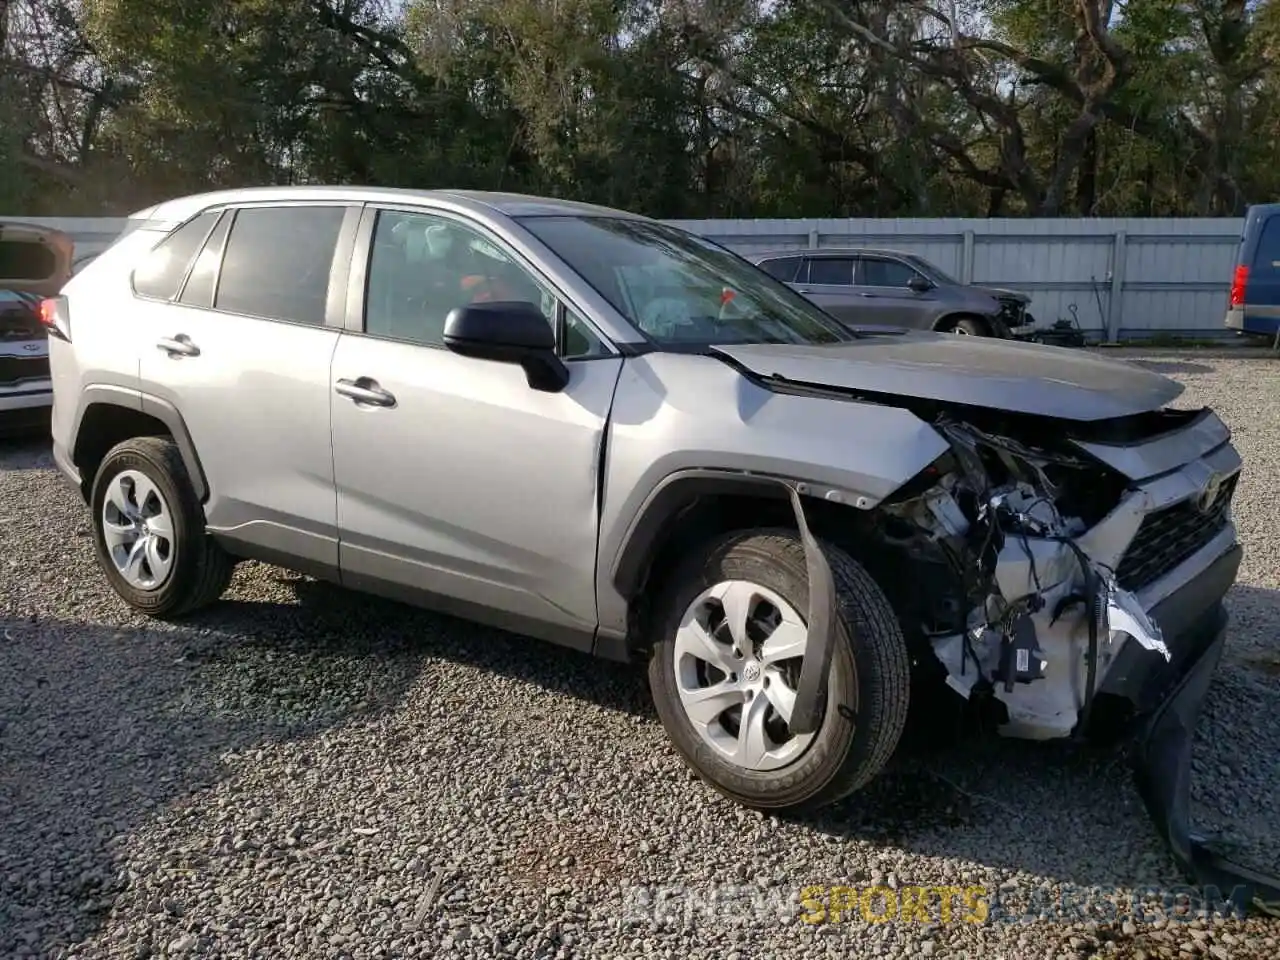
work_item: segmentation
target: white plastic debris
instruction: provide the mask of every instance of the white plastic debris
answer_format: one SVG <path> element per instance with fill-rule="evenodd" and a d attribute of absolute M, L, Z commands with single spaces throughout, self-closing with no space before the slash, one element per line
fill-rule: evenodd
<path fill-rule="evenodd" d="M 1162 633 L 1158 625 L 1152 622 L 1134 594 L 1110 583 L 1108 587 L 1107 620 L 1110 631 L 1124 633 L 1136 640 L 1143 648 L 1160 653 L 1167 662 L 1171 661 L 1171 653 L 1162 638 Z"/>

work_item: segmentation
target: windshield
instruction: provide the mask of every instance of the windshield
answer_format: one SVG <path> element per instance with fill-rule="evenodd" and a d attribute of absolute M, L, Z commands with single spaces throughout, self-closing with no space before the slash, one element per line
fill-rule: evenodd
<path fill-rule="evenodd" d="M 760 269 L 719 246 L 682 230 L 649 221 L 602 216 L 540 216 L 521 219 L 522 225 L 558 255 L 650 340 L 664 346 L 760 343 L 824 344 L 848 341 L 854 337 L 807 300 Z"/>

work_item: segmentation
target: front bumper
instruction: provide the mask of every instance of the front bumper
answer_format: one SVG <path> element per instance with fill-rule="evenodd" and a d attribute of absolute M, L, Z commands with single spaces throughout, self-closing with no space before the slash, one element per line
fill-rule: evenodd
<path fill-rule="evenodd" d="M 1171 656 L 1168 662 L 1132 641 L 1121 647 L 1098 692 L 1121 697 L 1143 714 L 1159 707 L 1169 691 L 1226 629 L 1222 601 L 1235 580 L 1244 551 L 1237 542 L 1213 560 L 1196 575 L 1151 607 L 1148 615 L 1160 628 Z"/>
<path fill-rule="evenodd" d="M 1150 688 L 1155 694 L 1155 707 L 1139 729 L 1134 760 L 1135 784 L 1152 820 L 1186 879 L 1204 889 L 1207 898 L 1213 890 L 1217 900 L 1231 903 L 1241 914 L 1252 911 L 1273 914 L 1280 908 L 1280 877 L 1268 876 L 1216 853 L 1207 839 L 1190 831 L 1192 749 L 1200 712 L 1224 647 L 1228 615 L 1220 602 L 1215 602 L 1181 636 L 1184 652 L 1175 669 L 1163 672 L 1169 684 L 1157 683 Z M 1177 603 L 1186 602 L 1193 606 L 1206 595 L 1192 583 L 1189 598 L 1169 597 L 1170 607 L 1162 614 L 1171 617 L 1178 613 Z"/>
<path fill-rule="evenodd" d="M 27 380 L 12 385 L 0 384 L 0 434 L 24 433 L 49 428 L 53 397 L 51 380 Z"/>

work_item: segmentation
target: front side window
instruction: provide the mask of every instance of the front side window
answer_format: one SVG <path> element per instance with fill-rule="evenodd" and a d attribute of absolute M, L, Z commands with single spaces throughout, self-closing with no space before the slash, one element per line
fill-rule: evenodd
<path fill-rule="evenodd" d="M 668 346 L 707 346 L 718 343 L 772 343 L 821 344 L 847 341 L 853 337 L 811 302 L 745 260 L 711 242 L 674 227 L 645 220 L 610 216 L 552 215 L 520 218 L 522 226 L 546 245 L 652 342 Z"/>
<path fill-rule="evenodd" d="M 915 255 L 911 255 L 905 258 L 910 265 L 926 278 L 938 285 L 959 286 L 963 285 L 954 277 L 930 261 Z"/>
<path fill-rule="evenodd" d="M 208 212 L 200 215 L 176 229 L 151 250 L 135 270 L 133 276 L 134 291 L 141 296 L 157 299 L 168 300 L 177 295 L 193 259 L 201 247 L 218 217 L 218 212 Z"/>
<path fill-rule="evenodd" d="M 220 269 L 214 303 L 217 310 L 317 326 L 324 325 L 330 273 L 339 233 L 347 210 L 341 206 L 292 206 L 288 207 L 253 207 L 236 210 Z"/>
<path fill-rule="evenodd" d="M 890 287 L 905 288 L 918 273 L 909 266 L 897 260 L 865 259 L 861 263 L 862 275 L 861 285 L 877 287 Z"/>
<path fill-rule="evenodd" d="M 571 358 L 601 355 L 604 346 L 582 319 L 568 309 L 558 318 L 559 300 L 552 291 L 479 232 L 447 218 L 423 213 L 380 211 L 375 224 L 367 278 L 365 317 L 365 333 L 427 345 L 442 345 L 445 321 L 454 308 L 485 301 L 518 301 L 536 304 L 553 327 L 563 323 L 559 333 L 563 356 Z"/>

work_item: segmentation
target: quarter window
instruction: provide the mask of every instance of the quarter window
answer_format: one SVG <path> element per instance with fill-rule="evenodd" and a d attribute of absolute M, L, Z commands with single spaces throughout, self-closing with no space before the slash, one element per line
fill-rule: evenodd
<path fill-rule="evenodd" d="M 809 265 L 809 277 L 808 282 L 812 284 L 841 285 L 853 285 L 853 262 L 850 258 L 830 257 L 810 258 Z"/>
<path fill-rule="evenodd" d="M 218 222 L 196 258 L 179 299 L 183 303 L 198 307 L 208 308 L 212 306 L 214 294 L 214 284 L 216 280 L 233 214 L 228 211 Z"/>
<path fill-rule="evenodd" d="M 173 231 L 154 248 L 134 271 L 133 282 L 135 292 L 141 296 L 165 300 L 171 299 L 177 295 L 193 258 L 201 247 L 218 217 L 216 212 L 202 214 Z"/>
<path fill-rule="evenodd" d="M 861 262 L 862 272 L 861 284 L 866 286 L 885 287 L 906 287 L 916 274 L 912 268 L 898 261 L 873 259 L 866 259 Z"/>
<path fill-rule="evenodd" d="M 425 345 L 442 345 L 446 318 L 456 307 L 487 301 L 518 301 L 536 304 L 551 325 L 557 326 L 558 299 L 552 291 L 479 232 L 446 218 L 428 214 L 382 211 L 375 224 L 368 272 L 364 332 Z M 605 352 L 601 341 L 573 311 L 565 309 L 559 334 L 562 355 L 568 358 L 598 356 Z"/>
<path fill-rule="evenodd" d="M 313 325 L 324 325 L 331 264 L 346 210 L 340 206 L 298 206 L 286 207 L 243 208 L 236 212 L 222 261 L 214 303 L 217 310 Z"/>

